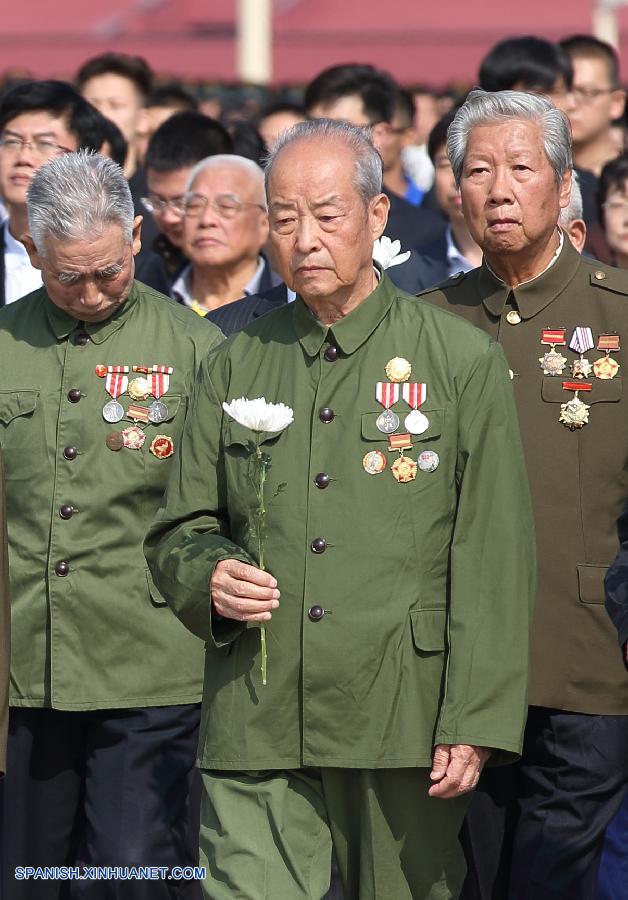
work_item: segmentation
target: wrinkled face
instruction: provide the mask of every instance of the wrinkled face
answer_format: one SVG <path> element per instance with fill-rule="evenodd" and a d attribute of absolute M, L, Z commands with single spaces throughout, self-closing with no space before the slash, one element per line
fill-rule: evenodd
<path fill-rule="evenodd" d="M 616 253 L 624 257 L 628 257 L 628 180 L 625 180 L 623 187 L 617 186 L 609 190 L 603 209 L 603 217 L 606 236 L 609 247 Z"/>
<path fill-rule="evenodd" d="M 182 206 L 187 182 L 193 167 L 188 166 L 167 172 L 157 172 L 150 168 L 146 170 L 146 175 L 149 199 L 158 204 L 169 204 L 161 209 L 157 209 L 152 215 L 158 228 L 171 242 L 175 247 L 183 247 L 183 215 L 179 210 Z"/>
<path fill-rule="evenodd" d="M 41 166 L 65 152 L 77 150 L 78 145 L 76 137 L 69 131 L 64 118 L 58 118 L 45 111 L 35 111 L 21 114 L 10 120 L 3 128 L 1 137 L 9 141 L 15 140 L 17 147 L 0 147 L 0 195 L 10 205 L 25 204 L 27 188 L 34 174 Z M 20 141 L 29 141 L 29 146 L 19 146 Z"/>
<path fill-rule="evenodd" d="M 434 188 L 438 206 L 450 222 L 459 222 L 463 221 L 461 195 L 456 185 L 452 168 L 447 154 L 446 145 L 444 144 L 435 152 L 434 161 L 435 176 L 434 181 Z"/>
<path fill-rule="evenodd" d="M 598 58 L 576 57 L 571 58 L 574 72 L 573 85 L 574 107 L 568 112 L 571 124 L 574 144 L 584 144 L 604 134 L 608 129 L 611 121 L 622 116 L 624 101 L 624 91 L 614 90 L 611 82 L 609 69 L 605 61 Z"/>
<path fill-rule="evenodd" d="M 116 124 L 129 144 L 134 141 L 139 117 L 142 106 L 142 98 L 134 83 L 126 77 L 112 73 L 95 76 L 86 81 L 82 89 L 83 96 L 105 116 Z"/>
<path fill-rule="evenodd" d="M 186 255 L 195 265 L 207 267 L 228 267 L 257 258 L 268 237 L 268 216 L 263 208 L 264 202 L 263 181 L 255 179 L 242 168 L 227 163 L 214 166 L 201 171 L 190 188 L 190 194 L 196 195 L 208 202 L 200 212 L 190 210 L 183 218 L 183 248 Z M 227 216 L 215 207 L 224 205 L 232 207 Z"/>
<path fill-rule="evenodd" d="M 372 276 L 372 242 L 383 234 L 389 204 L 385 196 L 379 195 L 366 206 L 355 186 L 355 158 L 352 151 L 340 140 L 312 138 L 297 141 L 285 148 L 275 161 L 268 188 L 273 255 L 277 269 L 287 284 L 307 301 L 332 299 Z"/>
<path fill-rule="evenodd" d="M 29 236 L 25 242 L 32 264 L 41 270 L 43 283 L 53 304 L 79 321 L 98 322 L 106 320 L 122 305 L 129 295 L 134 275 L 134 256 L 140 249 L 141 217 L 137 217 L 134 222 L 132 243 L 125 242 L 120 225 L 108 225 L 102 233 L 88 240 L 65 239 L 61 240 L 49 235 L 44 240 L 45 256 L 38 254 Z"/>
<path fill-rule="evenodd" d="M 545 152 L 540 128 L 532 121 L 512 120 L 504 123 L 475 126 L 469 136 L 461 180 L 462 207 L 471 235 L 487 256 L 525 254 L 545 249 L 555 231 L 560 210 L 569 203 L 571 172 L 566 172 L 559 190 L 555 175 Z"/>
<path fill-rule="evenodd" d="M 268 149 L 272 149 L 279 135 L 284 131 L 305 120 L 305 116 L 300 116 L 293 112 L 285 110 L 269 114 L 262 119 L 259 126 L 259 132 L 263 139 Z"/>

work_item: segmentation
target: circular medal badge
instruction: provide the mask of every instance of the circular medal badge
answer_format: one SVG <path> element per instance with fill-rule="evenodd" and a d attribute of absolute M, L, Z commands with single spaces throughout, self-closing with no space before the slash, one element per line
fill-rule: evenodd
<path fill-rule="evenodd" d="M 150 385 L 149 380 L 141 376 L 138 376 L 129 383 L 128 390 L 129 396 L 134 400 L 145 400 L 150 394 Z"/>
<path fill-rule="evenodd" d="M 571 370 L 574 377 L 581 379 L 588 378 L 591 373 L 593 368 L 591 363 L 586 358 L 580 358 L 575 360 L 574 360 L 571 366 Z"/>
<path fill-rule="evenodd" d="M 399 383 L 407 381 L 411 374 L 412 368 L 410 362 L 404 358 L 399 357 L 395 357 L 388 361 L 385 367 L 385 373 L 391 382 Z"/>
<path fill-rule="evenodd" d="M 571 430 L 581 428 L 588 423 L 588 418 L 590 406 L 584 403 L 578 398 L 574 397 L 573 399 L 564 404 L 561 404 L 561 411 L 559 421 Z"/>
<path fill-rule="evenodd" d="M 104 378 L 107 373 L 107 367 L 103 364 L 98 364 L 95 368 L 95 374 L 99 377 Z"/>
<path fill-rule="evenodd" d="M 155 400 L 150 406 L 148 410 L 148 418 L 151 423 L 155 424 L 159 424 L 167 419 L 168 415 L 168 407 L 162 400 Z"/>
<path fill-rule="evenodd" d="M 108 423 L 113 424 L 119 422 L 124 416 L 124 410 L 121 404 L 116 400 L 111 400 L 104 405 L 102 412 L 103 417 Z"/>
<path fill-rule="evenodd" d="M 106 437 L 105 441 L 106 445 L 110 450 L 115 451 L 119 451 L 124 446 L 124 442 L 122 434 L 120 431 L 114 431 L 109 433 Z"/>
<path fill-rule="evenodd" d="M 406 417 L 404 421 L 404 426 L 409 433 L 416 435 L 423 434 L 429 427 L 429 420 L 423 413 L 415 409 L 410 412 Z"/>
<path fill-rule="evenodd" d="M 402 455 L 392 464 L 392 474 L 399 483 L 408 483 L 416 478 L 417 470 L 417 463 L 410 458 Z"/>
<path fill-rule="evenodd" d="M 388 434 L 392 434 L 399 428 L 399 418 L 391 409 L 386 409 L 376 418 L 376 426 L 381 433 Z"/>
<path fill-rule="evenodd" d="M 556 376 L 561 375 L 568 361 L 563 355 L 553 349 L 545 353 L 543 357 L 539 358 L 540 365 L 543 370 L 544 375 L 551 376 Z"/>
<path fill-rule="evenodd" d="M 173 439 L 166 435 L 157 435 L 153 440 L 149 448 L 151 454 L 160 459 L 167 459 L 174 453 L 174 446 Z"/>
<path fill-rule="evenodd" d="M 438 467 L 440 461 L 438 453 L 436 451 L 428 450 L 421 453 L 418 458 L 418 468 L 422 471 L 428 473 L 434 472 Z"/>
<path fill-rule="evenodd" d="M 593 365 L 593 370 L 596 378 L 603 380 L 608 380 L 615 377 L 619 369 L 620 365 L 613 359 L 607 356 L 596 360 Z"/>
<path fill-rule="evenodd" d="M 141 449 L 145 441 L 146 437 L 145 433 L 137 426 L 133 425 L 126 428 L 122 431 L 123 444 L 125 448 L 137 450 Z"/>
<path fill-rule="evenodd" d="M 364 470 L 371 475 L 375 475 L 381 473 L 387 467 L 387 459 L 383 451 L 369 451 L 364 457 L 362 462 Z"/>

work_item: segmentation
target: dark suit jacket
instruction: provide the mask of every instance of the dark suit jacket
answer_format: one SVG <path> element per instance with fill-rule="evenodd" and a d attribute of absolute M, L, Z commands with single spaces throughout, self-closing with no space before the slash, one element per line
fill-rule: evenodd
<path fill-rule="evenodd" d="M 254 319 L 274 310 L 287 302 L 287 292 L 286 285 L 282 282 L 264 292 L 247 296 L 237 301 L 225 305 L 208 313 L 206 317 L 220 328 L 225 337 L 241 330 Z"/>
<path fill-rule="evenodd" d="M 608 571 L 605 579 L 606 607 L 607 611 L 619 633 L 619 643 L 624 653 L 624 663 L 628 669 L 628 662 L 625 655 L 628 638 L 628 503 L 617 521 L 617 527 L 620 544 L 620 548 L 613 562 Z"/>
<path fill-rule="evenodd" d="M 447 226 L 446 220 L 442 216 L 430 209 L 414 206 L 399 196 L 388 191 L 384 190 L 390 201 L 390 207 L 387 225 L 384 234 L 394 240 L 400 240 L 402 250 L 415 249 L 432 241 L 440 234 L 444 234 Z"/>

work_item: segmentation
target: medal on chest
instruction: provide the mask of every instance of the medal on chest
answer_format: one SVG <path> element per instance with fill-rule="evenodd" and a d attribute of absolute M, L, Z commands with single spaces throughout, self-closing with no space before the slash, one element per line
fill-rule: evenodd
<path fill-rule="evenodd" d="M 415 435 L 419 435 L 425 432 L 429 426 L 429 420 L 418 408 L 427 400 L 427 385 L 423 383 L 407 382 L 402 385 L 402 396 L 404 400 L 410 407 L 412 411 L 404 418 L 404 426 L 408 432 Z"/>
<path fill-rule="evenodd" d="M 150 404 L 148 416 L 150 422 L 154 424 L 158 424 L 166 420 L 169 413 L 167 405 L 161 398 L 168 391 L 169 387 L 170 376 L 173 372 L 173 367 L 158 365 L 153 365 L 152 372 L 149 377 L 150 385 L 150 393 L 154 396 L 155 400 Z"/>
<path fill-rule="evenodd" d="M 585 352 L 594 348 L 595 344 L 591 327 L 584 326 L 576 326 L 569 343 L 569 348 L 579 354 L 579 359 L 574 360 L 571 365 L 571 370 L 572 374 L 575 378 L 584 379 L 590 376 L 593 367 L 589 360 L 584 357 Z"/>
<path fill-rule="evenodd" d="M 613 378 L 617 375 L 620 365 L 609 355 L 613 352 L 618 352 L 620 349 L 620 336 L 613 333 L 611 334 L 600 334 L 598 338 L 597 349 L 605 352 L 605 355 L 594 362 L 593 367 L 593 371 L 596 378 L 603 380 L 608 380 Z"/>
<path fill-rule="evenodd" d="M 387 434 L 391 434 L 397 430 L 399 426 L 399 417 L 392 411 L 391 407 L 398 401 L 399 397 L 400 387 L 398 383 L 381 382 L 377 382 L 375 393 L 377 401 L 384 407 L 384 411 L 380 413 L 376 420 L 376 426 L 380 432 Z"/>
<path fill-rule="evenodd" d="M 588 418 L 590 406 L 583 402 L 578 396 L 579 392 L 590 392 L 592 388 L 591 383 L 577 381 L 573 382 L 566 381 L 562 383 L 563 390 L 574 391 L 574 397 L 565 403 L 561 404 L 559 421 L 572 431 L 583 427 L 589 422 Z"/>
<path fill-rule="evenodd" d="M 565 327 L 558 329 L 543 329 L 541 336 L 541 344 L 552 348 L 538 359 L 545 376 L 558 376 L 562 373 L 568 361 L 562 354 L 556 351 L 556 346 L 564 346 L 566 343 L 565 337 L 566 331 Z"/>
<path fill-rule="evenodd" d="M 397 482 L 402 483 L 408 483 L 416 478 L 417 470 L 417 464 L 412 458 L 405 456 L 404 451 L 412 449 L 412 442 L 410 433 L 402 433 L 389 436 L 389 450 L 399 452 L 399 457 L 392 463 L 391 470 L 393 475 Z"/>
<path fill-rule="evenodd" d="M 107 366 L 105 378 L 105 389 L 112 399 L 105 404 L 102 411 L 103 418 L 110 424 L 119 422 L 124 416 L 124 409 L 118 401 L 118 397 L 126 391 L 128 386 L 128 378 L 129 366 Z"/>

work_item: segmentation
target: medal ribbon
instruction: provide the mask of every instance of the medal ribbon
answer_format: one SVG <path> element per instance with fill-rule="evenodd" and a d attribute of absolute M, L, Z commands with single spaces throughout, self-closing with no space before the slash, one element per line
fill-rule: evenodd
<path fill-rule="evenodd" d="M 134 373 L 147 374 L 152 371 L 151 367 L 147 366 L 133 365 L 132 369 Z"/>
<path fill-rule="evenodd" d="M 427 397 L 427 385 L 424 383 L 417 383 L 407 382 L 402 385 L 402 396 L 405 402 L 414 410 L 418 409 L 425 401 Z"/>
<path fill-rule="evenodd" d="M 617 334 L 599 334 L 598 340 L 597 349 L 603 351 L 607 354 L 612 351 L 620 351 L 620 336 Z"/>
<path fill-rule="evenodd" d="M 163 373 L 152 373 L 149 377 L 151 388 L 151 393 L 157 401 L 158 399 L 169 390 L 169 374 Z"/>
<path fill-rule="evenodd" d="M 148 408 L 139 405 L 131 404 L 127 410 L 127 415 L 130 420 L 146 423 L 148 422 Z"/>
<path fill-rule="evenodd" d="M 393 451 L 396 450 L 401 451 L 412 448 L 412 436 L 408 433 L 400 433 L 389 436 L 389 450 Z"/>
<path fill-rule="evenodd" d="M 387 410 L 399 400 L 399 389 L 400 385 L 397 383 L 381 382 L 377 382 L 375 395 L 378 402 Z"/>
<path fill-rule="evenodd" d="M 591 327 L 576 326 L 573 333 L 568 347 L 575 352 L 581 355 L 589 350 L 594 348 L 595 344 Z"/>
<path fill-rule="evenodd" d="M 152 368 L 152 372 L 170 375 L 173 373 L 173 367 L 153 364 Z"/>
<path fill-rule="evenodd" d="M 567 390 L 576 392 L 582 391 L 587 392 L 592 390 L 592 383 L 564 381 L 562 385 L 563 390 Z"/>
<path fill-rule="evenodd" d="M 557 329 L 542 329 L 541 342 L 544 345 L 549 345 L 552 347 L 559 345 L 560 346 L 565 345 L 566 341 L 565 338 L 566 332 L 566 328 L 561 328 Z"/>
<path fill-rule="evenodd" d="M 128 389 L 128 376 L 121 372 L 128 371 L 128 367 L 108 367 L 108 370 L 122 370 L 120 371 L 108 371 L 105 380 L 105 387 L 108 394 L 115 400 Z"/>

